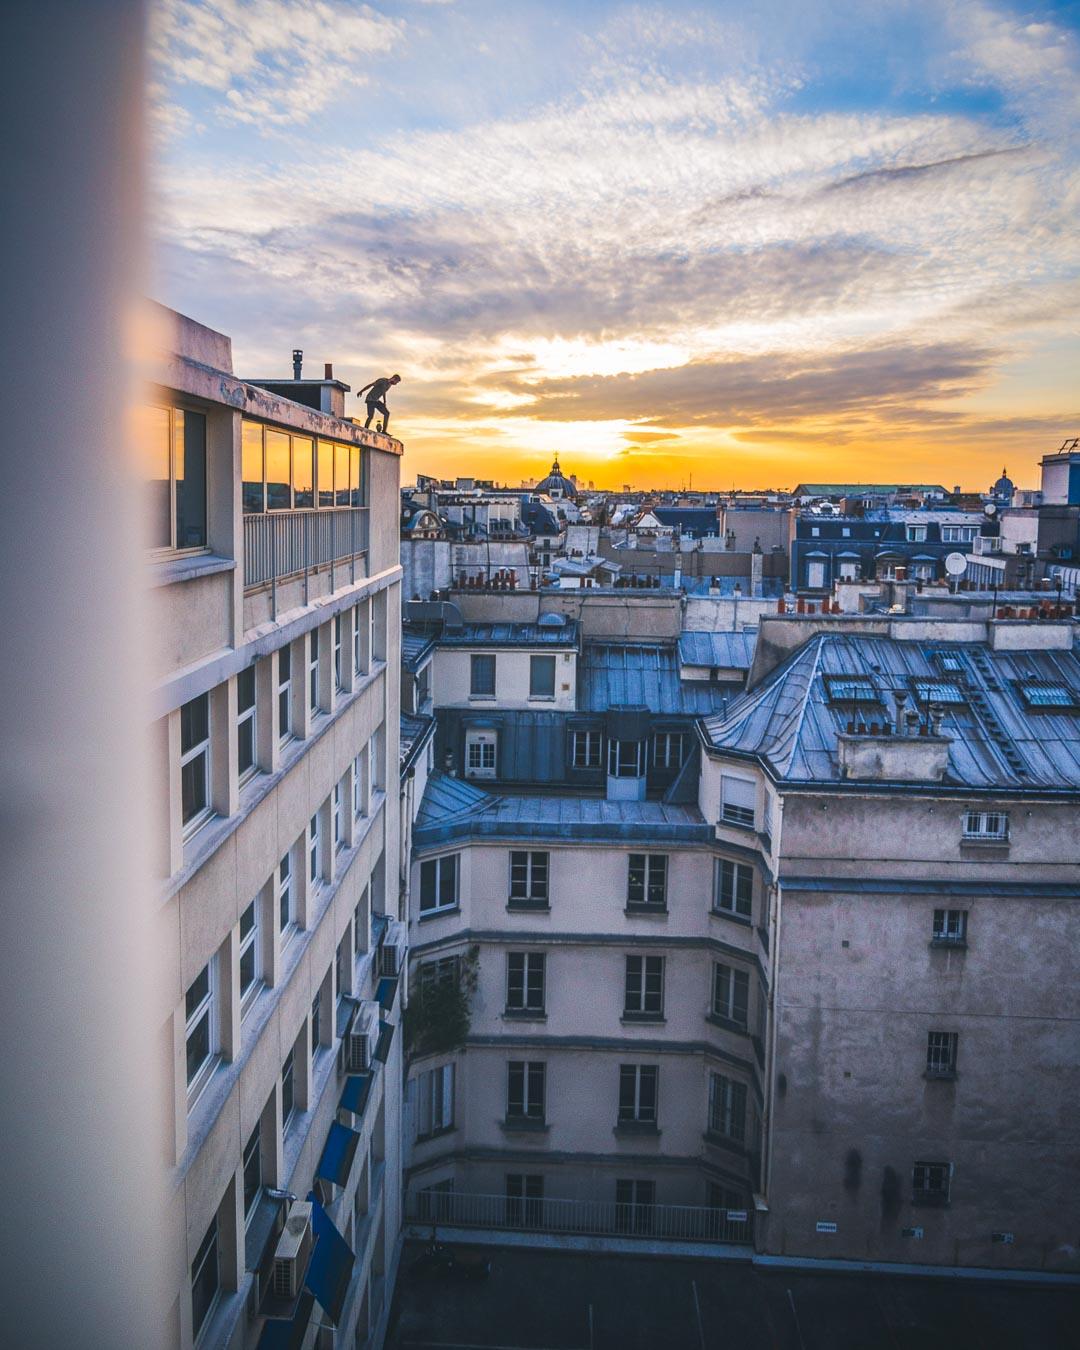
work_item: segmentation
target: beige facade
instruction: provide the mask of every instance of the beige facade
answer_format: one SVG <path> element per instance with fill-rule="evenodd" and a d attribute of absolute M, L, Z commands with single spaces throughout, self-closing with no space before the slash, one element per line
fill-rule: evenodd
<path fill-rule="evenodd" d="M 404 959 L 405 931 L 400 921 L 398 786 L 400 583 L 397 549 L 398 443 L 233 377 L 228 339 L 177 315 L 164 314 L 171 340 L 146 401 L 146 471 L 157 530 L 147 570 L 153 593 L 154 741 L 160 778 L 160 929 L 170 979 L 158 990 L 163 1052 L 171 1060 L 168 1151 L 174 1180 L 169 1219 L 175 1294 L 171 1340 L 177 1345 L 255 1347 L 270 1317 L 294 1319 L 300 1345 L 379 1345 L 400 1233 L 400 1035 L 381 1036 L 382 1060 L 369 1060 L 366 1100 L 353 1111 L 339 1104 L 359 1065 L 343 1059 L 343 1031 L 368 1029 L 372 1044 L 401 1017 L 397 983 L 379 984 Z M 283 1227 L 311 1193 L 316 1201 L 314 1228 L 290 1270 L 298 1283 L 293 1299 L 274 1302 L 269 1276 Z M 336 1243 L 325 1225 L 334 1225 L 347 1250 L 348 1285 L 343 1304 L 332 1309 L 306 1291 Z"/>

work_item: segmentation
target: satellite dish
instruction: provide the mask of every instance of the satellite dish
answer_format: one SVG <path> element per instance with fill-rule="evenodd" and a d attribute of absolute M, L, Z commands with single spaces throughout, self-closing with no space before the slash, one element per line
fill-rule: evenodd
<path fill-rule="evenodd" d="M 953 577 L 959 577 L 963 575 L 966 570 L 967 565 L 965 556 L 958 552 L 953 552 L 946 556 L 944 563 L 945 568 L 948 574 Z"/>
<path fill-rule="evenodd" d="M 987 502 L 984 507 L 984 512 L 986 516 L 991 517 L 997 513 L 997 507 L 995 503 L 991 502 Z"/>

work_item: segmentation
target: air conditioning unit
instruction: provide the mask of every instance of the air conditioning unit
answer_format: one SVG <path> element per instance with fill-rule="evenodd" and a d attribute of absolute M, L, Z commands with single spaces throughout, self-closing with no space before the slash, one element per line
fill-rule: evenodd
<path fill-rule="evenodd" d="M 378 951 L 378 970 L 380 978 L 398 978 L 400 974 L 402 949 L 398 944 L 385 941 Z"/>
<path fill-rule="evenodd" d="M 298 1297 L 307 1271 L 313 1244 L 311 1203 L 303 1201 L 293 1201 L 290 1206 L 285 1225 L 275 1250 L 271 1274 L 270 1291 L 274 1297 L 292 1301 Z"/>
<path fill-rule="evenodd" d="M 358 1013 L 351 1021 L 343 1037 L 340 1051 L 342 1071 L 349 1074 L 367 1072 L 370 1067 L 370 1038 L 367 1019 Z"/>

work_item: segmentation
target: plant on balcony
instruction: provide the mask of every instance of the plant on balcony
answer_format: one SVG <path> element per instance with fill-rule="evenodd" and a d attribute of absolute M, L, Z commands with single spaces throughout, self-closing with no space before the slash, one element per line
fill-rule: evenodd
<path fill-rule="evenodd" d="M 421 964 L 414 978 L 404 1021 L 406 1052 L 409 1057 L 442 1053 L 458 1048 L 464 1043 L 470 1027 L 470 1001 L 477 984 L 479 948 L 474 944 L 449 964 L 444 962 Z"/>

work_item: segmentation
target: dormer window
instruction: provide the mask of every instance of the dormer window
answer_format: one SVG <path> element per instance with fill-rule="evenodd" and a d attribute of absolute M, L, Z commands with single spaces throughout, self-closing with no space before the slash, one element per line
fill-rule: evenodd
<path fill-rule="evenodd" d="M 632 778 L 641 777 L 645 771 L 645 747 L 643 742 L 611 739 L 608 744 L 608 775 L 612 777 Z"/>
<path fill-rule="evenodd" d="M 915 698 L 921 704 L 964 705 L 967 701 L 960 685 L 954 681 L 927 679 L 914 679 L 913 684 Z"/>
<path fill-rule="evenodd" d="M 933 660 L 939 670 L 943 673 L 962 673 L 964 668 L 963 662 L 958 652 L 948 650 L 933 652 Z"/>
<path fill-rule="evenodd" d="M 866 676 L 826 676 L 826 685 L 830 704 L 879 704 L 881 700 L 872 680 Z"/>
<path fill-rule="evenodd" d="M 1080 710 L 1076 695 L 1072 689 L 1064 683 L 1034 681 L 1021 683 L 1017 686 L 1027 708 L 1046 711 L 1065 711 L 1074 712 Z"/>

